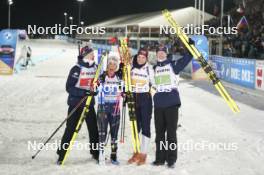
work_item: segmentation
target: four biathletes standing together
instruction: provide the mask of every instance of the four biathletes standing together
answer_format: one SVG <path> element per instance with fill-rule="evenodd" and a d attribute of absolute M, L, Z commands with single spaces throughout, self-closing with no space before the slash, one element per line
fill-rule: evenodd
<path fill-rule="evenodd" d="M 133 95 L 135 102 L 135 110 L 137 122 L 137 126 L 141 142 L 140 147 L 140 153 L 134 153 L 128 161 L 129 164 L 134 163 L 138 165 L 142 165 L 146 163 L 147 155 L 150 152 L 149 147 L 151 135 L 151 122 L 153 107 L 154 105 L 155 140 L 156 148 L 155 159 L 152 163 L 153 166 L 157 166 L 164 165 L 166 161 L 169 168 L 174 168 L 177 158 L 177 149 L 172 149 L 169 145 L 166 150 L 162 145 L 177 144 L 177 136 L 178 110 L 181 105 L 178 88 L 178 75 L 193 58 L 188 52 L 184 53 L 182 58 L 175 61 L 167 58 L 167 48 L 163 46 L 159 46 L 156 50 L 157 63 L 153 66 L 148 63 L 148 50 L 141 48 L 131 62 L 131 83 Z M 108 124 L 110 128 L 109 132 L 111 148 L 110 160 L 112 164 L 119 165 L 117 153 L 118 147 L 117 141 L 120 122 L 120 105 L 121 99 L 127 97 L 123 89 L 122 70 L 123 64 L 118 62 L 120 59 L 114 55 L 108 56 L 106 71 L 101 74 L 98 83 L 98 87 L 95 91 L 92 84 L 97 68 L 94 59 L 94 53 L 92 48 L 86 46 L 81 49 L 77 62 L 70 71 L 66 85 L 66 90 L 69 94 L 68 99 L 68 113 L 70 113 L 82 99 L 88 96 L 94 96 L 89 107 L 89 111 L 85 120 L 88 129 L 91 155 L 99 164 L 104 164 L 106 159 L 103 148 L 107 142 Z M 67 121 L 66 128 L 62 138 L 61 144 L 57 152 L 59 157 L 57 163 L 61 164 L 82 112 L 85 103 L 85 99 L 82 103 Z M 97 94 L 97 115 L 94 108 L 95 102 L 94 98 Z M 151 89 L 156 91 L 152 97 Z"/>

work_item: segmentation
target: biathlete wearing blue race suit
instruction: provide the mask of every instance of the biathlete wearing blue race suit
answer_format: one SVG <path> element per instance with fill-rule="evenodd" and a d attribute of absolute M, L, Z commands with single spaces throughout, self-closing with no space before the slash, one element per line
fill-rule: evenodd
<path fill-rule="evenodd" d="M 119 89 L 121 82 L 120 78 L 116 75 L 115 74 L 112 78 L 106 75 L 104 79 L 104 80 L 99 81 L 101 85 L 99 89 L 98 102 L 98 110 L 102 110 L 100 117 L 98 112 L 98 117 L 97 122 L 98 120 L 99 134 L 99 143 L 105 143 L 107 134 L 107 130 L 109 124 L 110 127 L 111 143 L 111 159 L 115 161 L 117 160 L 116 156 L 118 147 L 117 146 L 117 140 L 120 122 L 120 99 L 121 94 L 119 90 Z"/>
<path fill-rule="evenodd" d="M 175 144 L 177 145 L 177 137 L 176 133 L 178 122 L 178 109 L 181 105 L 180 97 L 178 90 L 178 75 L 186 66 L 192 59 L 192 57 L 189 53 L 185 53 L 183 57 L 177 61 L 172 61 L 168 59 L 161 62 L 158 61 L 154 68 L 154 72 L 155 86 L 157 90 L 153 98 L 154 100 L 154 116 L 155 122 L 156 140 L 155 138 L 156 146 L 156 160 L 152 163 L 155 165 L 159 165 L 164 164 L 166 160 L 169 167 L 174 165 L 177 159 L 177 147 L 174 151 L 170 145 L 168 151 L 163 148 L 161 143 L 165 144 L 168 143 L 168 145 Z M 160 50 L 156 52 L 166 50 L 161 48 Z M 167 132 L 166 137 L 164 136 Z"/>
<path fill-rule="evenodd" d="M 66 90 L 69 94 L 67 102 L 69 106 L 68 111 L 68 116 L 79 102 L 86 96 L 93 95 L 97 95 L 91 91 L 92 82 L 96 72 L 97 66 L 95 63 L 90 64 L 83 61 L 83 56 L 78 56 L 78 63 L 71 68 L 66 84 Z M 85 104 L 85 100 L 77 109 L 67 121 L 66 126 L 64 133 L 62 137 L 61 144 L 56 153 L 59 155 L 58 161 L 58 165 L 63 159 L 71 139 L 74 133 L 76 127 L 79 120 Z M 89 107 L 89 111 L 85 120 L 88 129 L 90 145 L 90 152 L 94 159 L 98 160 L 99 152 L 96 148 L 98 144 L 98 131 L 96 118 L 96 114 L 94 108 L 94 97 Z M 87 46 L 86 46 L 82 52 L 83 55 L 86 55 L 94 51 Z"/>
<path fill-rule="evenodd" d="M 108 125 L 110 126 L 111 144 L 111 153 L 110 157 L 113 164 L 119 164 L 117 157 L 117 151 L 118 147 L 117 140 L 120 122 L 120 111 L 121 89 L 122 91 L 121 84 L 122 83 L 121 76 L 121 69 L 118 69 L 118 58 L 114 56 L 109 56 L 108 61 L 107 72 L 103 73 L 100 78 L 100 83 L 98 99 L 98 115 L 97 119 L 99 131 L 99 142 L 102 147 L 106 141 L 107 131 Z M 104 148 L 101 148 L 100 153 L 99 160 L 104 159 Z M 114 71 L 109 64 L 113 63 L 117 67 Z M 108 74 L 108 70 L 112 69 L 112 75 Z M 101 161 L 104 162 L 104 160 Z"/>

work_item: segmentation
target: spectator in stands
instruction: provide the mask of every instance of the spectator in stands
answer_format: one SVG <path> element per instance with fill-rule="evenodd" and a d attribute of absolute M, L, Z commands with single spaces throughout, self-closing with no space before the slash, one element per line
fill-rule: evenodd
<path fill-rule="evenodd" d="M 232 35 L 228 35 L 224 37 L 225 42 L 230 43 L 230 48 L 227 43 L 224 45 L 223 52 L 224 56 L 230 55 L 230 50 L 232 50 L 232 56 L 239 57 L 260 59 L 264 59 L 264 43 L 263 45 L 264 39 L 264 13 L 262 9 L 264 8 L 264 0 L 246 0 L 245 3 L 246 3 L 245 12 L 243 15 L 245 15 L 248 23 L 248 25 L 246 28 L 240 29 L 238 34 L 234 36 Z M 242 15 L 237 12 L 237 7 L 232 9 L 228 12 L 231 16 L 233 22 L 230 27 L 236 26 L 240 19 L 241 19 Z M 210 26 L 215 27 L 220 26 L 220 16 L 207 22 Z M 227 19 L 223 17 L 223 23 L 224 27 L 227 27 Z M 241 1 L 237 1 L 238 7 Z M 216 46 L 211 46 L 214 48 Z"/>

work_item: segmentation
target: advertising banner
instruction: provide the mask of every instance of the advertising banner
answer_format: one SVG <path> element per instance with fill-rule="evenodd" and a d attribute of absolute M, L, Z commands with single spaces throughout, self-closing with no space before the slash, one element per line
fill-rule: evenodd
<path fill-rule="evenodd" d="M 15 59 L 16 50 L 17 38 L 17 30 L 12 30 L 6 29 L 1 31 L 0 32 L 0 75 L 9 75 L 13 74 L 13 71 Z"/>
<path fill-rule="evenodd" d="M 255 88 L 260 90 L 264 90 L 264 61 L 256 61 L 256 75 Z"/>
<path fill-rule="evenodd" d="M 217 56 L 213 55 L 212 58 L 212 66 L 214 70 L 219 78 L 232 83 L 235 84 L 249 88 L 255 89 L 255 67 L 256 61 L 252 59 L 239 58 L 227 57 Z"/>

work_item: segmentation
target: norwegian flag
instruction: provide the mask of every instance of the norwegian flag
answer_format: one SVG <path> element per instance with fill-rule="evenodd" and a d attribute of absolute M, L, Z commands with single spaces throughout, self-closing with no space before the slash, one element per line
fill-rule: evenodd
<path fill-rule="evenodd" d="M 246 18 L 247 17 L 243 16 L 238 23 L 237 26 L 238 29 L 242 29 L 246 27 L 248 27 L 248 23 Z"/>

